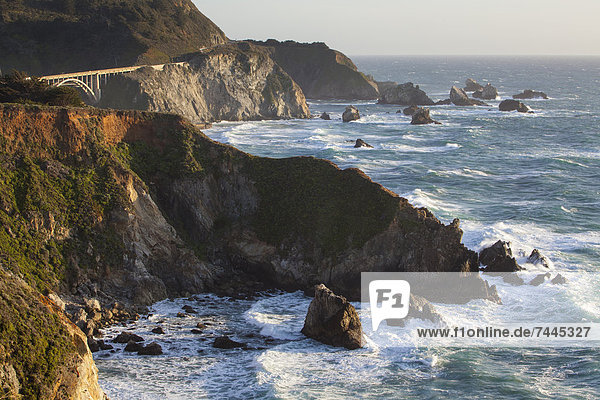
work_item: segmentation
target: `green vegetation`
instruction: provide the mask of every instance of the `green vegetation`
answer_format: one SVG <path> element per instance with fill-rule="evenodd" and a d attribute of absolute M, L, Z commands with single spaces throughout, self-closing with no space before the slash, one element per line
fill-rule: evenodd
<path fill-rule="evenodd" d="M 266 80 L 266 84 L 262 92 L 264 98 L 266 103 L 271 104 L 275 104 L 275 100 L 279 94 L 291 91 L 294 84 L 291 78 L 283 70 L 279 69 L 277 71 L 268 75 Z"/>
<path fill-rule="evenodd" d="M 37 399 L 48 398 L 52 390 L 59 372 L 66 367 L 68 360 L 76 350 L 68 332 L 56 314 L 49 312 L 48 308 L 40 301 L 40 295 L 12 276 L 0 269 L 0 345 L 10 360 L 21 386 L 20 394 L 26 399 Z M 4 398 L 6 394 L 0 393 L 0 397 Z"/>
<path fill-rule="evenodd" d="M 80 107 L 85 105 L 76 89 L 68 87 L 51 87 L 44 81 L 42 81 L 36 77 L 28 77 L 25 73 L 16 71 L 0 78 L 0 103 L 42 104 L 56 106 L 71 106 Z"/>
<path fill-rule="evenodd" d="M 171 58 L 196 51 L 201 48 L 225 42 L 226 38 L 223 32 L 197 9 L 191 0 L 26 0 L 0 0 L 0 70 L 16 69 L 39 75 L 143 64 L 167 63 Z"/>
<path fill-rule="evenodd" d="M 61 283 L 67 283 L 72 269 L 96 267 L 98 263 L 97 256 L 106 266 L 119 266 L 122 262 L 122 242 L 109 227 L 102 226 L 101 222 L 106 214 L 117 207 L 124 208 L 129 204 L 123 187 L 116 182 L 115 175 L 119 165 L 108 150 L 98 145 L 91 145 L 88 151 L 88 159 L 79 162 L 75 161 L 44 159 L 33 159 L 23 153 L 12 155 L 0 152 L 0 206 L 0 225 L 0 260 L 4 267 L 23 277 L 27 283 L 40 290 L 51 289 L 56 290 Z M 73 265 L 73 260 L 77 260 L 77 265 Z"/>

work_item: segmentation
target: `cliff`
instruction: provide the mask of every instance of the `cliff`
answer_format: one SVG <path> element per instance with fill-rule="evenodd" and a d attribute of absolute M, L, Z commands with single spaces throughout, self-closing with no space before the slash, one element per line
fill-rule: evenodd
<path fill-rule="evenodd" d="M 105 395 L 98 385 L 96 368 L 84 334 L 74 325 L 68 319 L 58 306 L 14 275 L 0 268 L 0 387 L 3 399 L 46 399 L 101 400 Z"/>
<path fill-rule="evenodd" d="M 187 56 L 184 63 L 168 65 L 161 71 L 149 68 L 129 74 L 112 78 L 103 89 L 103 96 L 99 107 L 144 110 L 162 112 L 175 112 L 197 123 L 225 120 L 229 121 L 296 118 L 309 118 L 310 114 L 306 100 L 300 88 L 280 66 L 276 64 L 264 49 L 245 43 L 236 43 L 217 47 Z"/>
<path fill-rule="evenodd" d="M 59 311 L 40 331 L 41 350 L 62 349 L 53 362 L 50 375 L 36 370 L 28 384 L 18 366 L 22 357 L 31 357 L 29 362 L 46 363 L 42 353 L 15 354 L 13 343 L 31 335 L 24 329 L 13 331 L 14 320 L 37 326 L 38 320 L 26 310 L 44 300 L 39 293 L 55 292 L 76 302 L 97 298 L 103 307 L 118 301 L 130 307 L 148 305 L 161 299 L 212 290 L 232 294 L 251 292 L 256 282 L 286 289 L 308 289 L 321 282 L 353 300 L 359 297 L 361 271 L 458 271 L 478 269 L 477 255 L 462 246 L 458 220 L 449 225 L 441 224 L 427 209 L 418 209 L 355 169 L 341 170 L 330 162 L 307 157 L 276 159 L 256 157 L 211 140 L 180 116 L 145 112 L 10 105 L 0 105 L 0 225 L 0 272 L 8 289 L 0 291 L 7 306 L 1 305 L 0 343 L 4 348 L 0 368 L 1 384 L 40 392 L 68 381 L 70 360 L 86 359 L 87 346 L 70 344 L 68 338 L 82 337 L 76 328 L 66 326 Z M 87 361 L 85 378 L 94 382 L 94 371 Z M 19 301 L 20 292 L 32 294 Z M 56 336 L 56 343 L 42 342 Z M 91 385 L 78 380 L 80 388 Z M 69 327 L 77 333 L 66 335 Z M 10 305 L 21 302 L 18 310 Z"/>
<path fill-rule="evenodd" d="M 272 39 L 264 42 L 252 41 L 256 45 L 262 46 L 269 50 L 274 60 L 299 84 L 308 99 L 347 99 L 372 100 L 378 98 L 378 90 L 374 81 L 359 71 L 352 61 L 341 52 L 331 49 L 323 43 L 300 43 L 291 41 L 281 42 Z"/>
<path fill-rule="evenodd" d="M 5 73 L 12 69 L 23 70 L 35 75 L 41 75 L 143 64 L 155 64 L 169 62 L 170 58 L 196 51 L 201 48 L 227 42 L 225 34 L 211 21 L 197 10 L 191 0 L 124 0 L 120 1 L 104 0 L 52 0 L 28 1 L 0 0 L 0 67 Z"/>

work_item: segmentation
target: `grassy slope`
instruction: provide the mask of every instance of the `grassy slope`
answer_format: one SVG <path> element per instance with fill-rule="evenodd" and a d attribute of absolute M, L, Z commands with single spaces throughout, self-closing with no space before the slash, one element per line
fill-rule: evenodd
<path fill-rule="evenodd" d="M 38 75 L 150 63 L 168 62 L 169 58 L 195 51 L 200 48 L 227 41 L 224 33 L 197 9 L 190 0 L 0 0 L 0 68 L 6 73 L 12 68 Z"/>

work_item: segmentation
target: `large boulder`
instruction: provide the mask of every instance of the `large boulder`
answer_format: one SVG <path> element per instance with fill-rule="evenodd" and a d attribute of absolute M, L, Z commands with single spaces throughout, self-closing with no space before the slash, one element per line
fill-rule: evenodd
<path fill-rule="evenodd" d="M 422 125 L 435 123 L 436 124 L 441 124 L 438 122 L 433 120 L 430 116 L 430 110 L 427 108 L 419 108 L 412 116 L 411 124 L 414 125 Z"/>
<path fill-rule="evenodd" d="M 154 342 L 153 342 L 148 345 L 138 350 L 138 355 L 159 355 L 163 354 L 163 352 L 162 348 L 158 343 Z"/>
<path fill-rule="evenodd" d="M 343 123 L 344 122 L 348 122 L 360 119 L 360 115 L 359 111 L 356 107 L 352 106 L 348 106 L 344 112 L 342 116 Z"/>
<path fill-rule="evenodd" d="M 470 99 L 464 90 L 457 87 L 453 86 L 450 91 L 450 99 L 453 104 L 459 106 L 468 106 L 483 105 L 487 106 L 487 104 L 483 102 L 478 100 Z"/>
<path fill-rule="evenodd" d="M 508 99 L 503 101 L 499 104 L 499 110 L 505 112 L 516 111 L 524 113 L 527 113 L 532 112 L 528 106 L 523 103 L 516 100 Z"/>
<path fill-rule="evenodd" d="M 474 92 L 483 89 L 483 86 L 473 79 L 472 78 L 468 78 L 465 83 L 465 86 L 464 91 L 467 92 Z"/>
<path fill-rule="evenodd" d="M 361 347 L 363 342 L 362 336 L 362 326 L 356 310 L 344 297 L 336 295 L 324 285 L 320 284 L 315 287 L 315 296 L 309 307 L 302 333 L 307 336 L 326 344 L 338 347 L 344 347 L 348 349 L 356 349 Z"/>
<path fill-rule="evenodd" d="M 537 98 L 548 99 L 548 97 L 544 92 L 536 91 L 529 89 L 523 91 L 523 92 L 519 94 L 513 95 L 513 99 L 530 99 Z"/>
<path fill-rule="evenodd" d="M 489 83 L 485 86 L 485 87 L 474 92 L 473 95 L 474 98 L 478 98 L 486 100 L 493 100 L 497 98 L 498 96 L 498 92 L 496 88 Z"/>
<path fill-rule="evenodd" d="M 522 270 L 522 269 L 517 263 L 512 253 L 510 246 L 510 242 L 506 242 L 499 240 L 492 246 L 483 250 L 479 254 L 480 263 L 486 266 L 485 272 L 514 272 Z"/>
<path fill-rule="evenodd" d="M 331 119 L 330 115 L 326 112 L 323 112 L 320 117 L 320 119 L 325 120 L 331 120 Z"/>
<path fill-rule="evenodd" d="M 212 346 L 215 348 L 226 349 L 241 348 L 245 348 L 247 345 L 244 343 L 238 342 L 231 339 L 227 336 L 216 337 L 215 340 Z"/>
<path fill-rule="evenodd" d="M 419 85 L 414 85 L 410 82 L 402 84 L 398 84 L 395 82 L 377 82 L 379 90 L 379 104 L 386 104 L 411 105 L 433 105 L 434 103 L 427 95 L 424 91 L 420 89 Z"/>

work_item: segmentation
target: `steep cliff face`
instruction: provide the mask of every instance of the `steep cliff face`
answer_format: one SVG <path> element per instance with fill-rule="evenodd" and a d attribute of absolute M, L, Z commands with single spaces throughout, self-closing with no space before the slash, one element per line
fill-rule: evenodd
<path fill-rule="evenodd" d="M 2 398 L 15 399 L 51 399 L 100 400 L 106 397 L 98 384 L 97 370 L 83 334 L 52 301 L 39 293 L 13 274 L 0 267 L 0 387 L 2 391 Z"/>
<path fill-rule="evenodd" d="M 101 107 L 145 110 L 161 112 L 175 112 L 197 123 L 225 120 L 235 121 L 244 120 L 299 118 L 308 118 L 310 114 L 304 95 L 298 85 L 275 63 L 264 49 L 245 43 L 240 43 L 216 47 L 187 57 L 188 61 L 181 64 L 168 65 L 161 71 L 149 68 L 123 76 L 115 77 L 104 87 Z"/>
<path fill-rule="evenodd" d="M 378 98 L 377 86 L 372 79 L 359 72 L 351 60 L 340 52 L 331 49 L 322 43 L 305 44 L 291 41 L 281 42 L 274 40 L 263 42 L 252 41 L 252 43 L 262 46 L 269 50 L 274 60 L 299 84 L 307 98 L 314 99 L 355 99 L 370 100 Z"/>
<path fill-rule="evenodd" d="M 6 72 L 12 69 L 22 70 L 38 75 L 143 64 L 155 64 L 169 62 L 169 58 L 196 51 L 201 48 L 226 42 L 225 34 L 211 21 L 197 10 L 191 0 L 124 0 L 120 1 L 104 0 L 49 0 L 27 1 L 0 0 L 0 69 Z"/>

